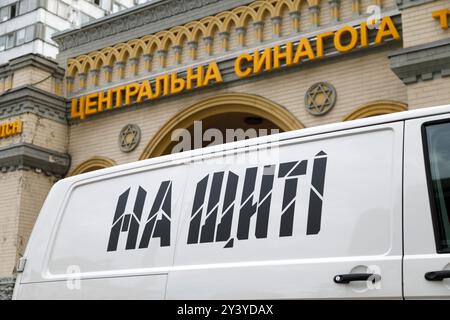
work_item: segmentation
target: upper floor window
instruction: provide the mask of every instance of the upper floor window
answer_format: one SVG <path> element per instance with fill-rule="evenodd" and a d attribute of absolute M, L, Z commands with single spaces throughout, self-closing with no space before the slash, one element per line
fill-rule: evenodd
<path fill-rule="evenodd" d="M 5 50 L 6 46 L 6 38 L 5 36 L 1 36 L 0 39 L 0 52 Z"/>
<path fill-rule="evenodd" d="M 15 46 L 19 46 L 23 44 L 31 41 L 35 39 L 35 25 L 30 25 L 30 26 L 15 31 L 0 37 L 0 52 L 14 47 Z"/>
<path fill-rule="evenodd" d="M 37 8 L 38 6 L 38 0 L 21 0 L 19 3 L 19 14 L 23 14 L 31 11 Z"/>
<path fill-rule="evenodd" d="M 6 36 L 6 49 L 10 49 L 10 48 L 14 47 L 15 41 L 15 33 L 11 33 L 7 35 Z"/>
<path fill-rule="evenodd" d="M 48 26 L 45 26 L 45 41 L 53 44 L 55 43 L 51 37 L 52 37 L 52 36 L 57 30 L 54 29 Z"/>
<path fill-rule="evenodd" d="M 17 8 L 17 3 L 14 3 L 14 4 L 4 7 L 0 9 L 0 22 L 6 21 L 13 18 L 17 16 L 18 13 Z"/>
<path fill-rule="evenodd" d="M 11 19 L 23 14 L 27 13 L 36 9 L 39 7 L 39 0 L 21 0 L 17 2 L 4 7 L 0 8 L 0 22 L 3 22 Z"/>
<path fill-rule="evenodd" d="M 25 28 L 26 32 L 25 33 L 25 42 L 27 42 L 32 41 L 35 37 L 35 33 L 36 29 L 35 25 L 32 25 Z"/>
<path fill-rule="evenodd" d="M 126 9 L 127 8 L 119 3 L 115 2 L 114 1 L 112 9 L 113 13 Z"/>
<path fill-rule="evenodd" d="M 82 12 L 80 12 L 80 23 L 83 24 L 84 24 L 92 20 L 93 18 L 87 15 Z"/>
<path fill-rule="evenodd" d="M 61 17 L 66 18 L 68 17 L 69 10 L 69 6 L 66 4 L 60 1 L 56 0 L 47 0 L 47 10 Z"/>
<path fill-rule="evenodd" d="M 25 43 L 25 41 L 26 29 L 21 29 L 16 32 L 16 45 L 20 45 L 24 43 Z"/>
<path fill-rule="evenodd" d="M 101 4 L 101 0 L 88 0 L 89 2 L 98 6 L 102 5 Z"/>

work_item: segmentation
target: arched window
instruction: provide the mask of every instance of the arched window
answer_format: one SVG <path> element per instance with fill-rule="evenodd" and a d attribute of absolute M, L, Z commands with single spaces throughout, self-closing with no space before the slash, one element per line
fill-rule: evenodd
<path fill-rule="evenodd" d="M 105 157 L 94 157 L 90 159 L 83 162 L 74 168 L 69 175 L 69 176 L 73 176 L 78 174 L 85 173 L 105 168 L 110 167 L 116 165 L 115 161 Z"/>
<path fill-rule="evenodd" d="M 408 106 L 404 103 L 396 101 L 383 100 L 381 101 L 375 101 L 364 105 L 360 107 L 353 111 L 345 117 L 344 117 L 343 121 L 347 121 L 352 120 L 387 114 L 397 112 L 406 111 Z"/>

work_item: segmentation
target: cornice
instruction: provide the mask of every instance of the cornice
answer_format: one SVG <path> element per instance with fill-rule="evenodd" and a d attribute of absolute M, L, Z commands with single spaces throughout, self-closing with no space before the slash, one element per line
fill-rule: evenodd
<path fill-rule="evenodd" d="M 34 87 L 32 86 L 23 86 L 21 87 L 15 88 L 0 95 L 0 119 L 27 113 L 32 113 L 45 118 L 66 124 L 67 123 L 66 112 L 66 106 L 67 100 L 64 98 Z"/>
<path fill-rule="evenodd" d="M 401 49 L 391 53 L 389 56 L 391 68 L 394 73 L 406 84 L 416 83 L 420 80 L 424 81 L 431 80 L 437 76 L 445 77 L 450 76 L 450 39 L 445 39 L 422 45 Z"/>
<path fill-rule="evenodd" d="M 7 63 L 0 66 L 0 75 L 6 73 L 10 73 L 15 71 L 21 69 L 28 67 L 35 67 L 50 73 L 61 79 L 64 75 L 64 69 L 58 66 L 57 62 L 55 60 L 42 56 L 38 54 L 30 53 L 11 60 Z"/>
<path fill-rule="evenodd" d="M 399 9 L 401 10 L 406 9 L 417 6 L 425 4 L 436 1 L 437 0 L 397 0 L 396 2 Z"/>
<path fill-rule="evenodd" d="M 159 23 L 152 25 L 154 23 L 165 19 L 172 18 L 171 26 L 175 26 L 181 23 L 191 21 L 193 19 L 193 10 L 201 9 L 207 7 L 218 4 L 204 13 L 207 15 L 230 9 L 237 6 L 253 2 L 253 0 L 164 0 L 154 3 L 148 3 L 142 6 L 103 18 L 88 24 L 84 25 L 79 29 L 71 29 L 57 33 L 52 37 L 54 41 L 58 43 L 60 52 L 85 44 L 115 35 L 141 27 L 145 27 L 145 33 L 136 36 L 142 36 L 160 31 L 169 26 L 165 25 L 163 28 Z M 186 12 L 190 15 L 185 15 L 181 18 L 174 18 Z"/>
<path fill-rule="evenodd" d="M 67 154 L 57 152 L 31 144 L 25 143 L 21 143 L 19 144 L 0 148 L 0 172 L 4 173 L 17 170 L 29 170 L 33 169 L 39 172 L 58 177 L 62 177 L 66 175 L 70 166 L 70 156 Z"/>

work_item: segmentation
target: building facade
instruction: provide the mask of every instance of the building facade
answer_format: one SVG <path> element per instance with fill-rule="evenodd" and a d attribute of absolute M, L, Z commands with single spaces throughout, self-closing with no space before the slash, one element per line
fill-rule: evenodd
<path fill-rule="evenodd" d="M 111 14 L 131 7 L 135 5 L 134 0 L 19 0 L 0 0 L 0 65 L 6 63 L 10 60 L 29 53 L 33 53 L 48 57 L 55 58 L 58 51 L 58 46 L 52 39 L 52 35 L 58 32 L 85 24 Z"/>
<path fill-rule="evenodd" d="M 0 215 L 2 231 L 0 276 L 11 277 L 43 200 L 53 182 L 62 177 L 171 153 L 177 149 L 178 138 L 172 135 L 178 129 L 184 129 L 196 136 L 196 121 L 201 121 L 200 133 L 213 128 L 225 133 L 227 129 L 273 129 L 285 131 L 419 108 L 450 104 L 450 0 L 258 0 L 163 0 L 144 4 L 75 29 L 56 34 L 52 39 L 60 46 L 56 64 L 44 68 L 37 61 L 33 68 L 47 71 L 55 89 L 52 100 L 45 101 L 45 108 L 4 107 L 1 101 L 2 121 L 9 126 L 10 135 L 0 140 L 0 164 L 15 148 L 18 159 L 2 166 L 2 186 Z M 190 148 L 206 146 L 210 140 L 197 145 L 190 143 Z M 14 129 L 19 119 L 21 130 Z"/>
<path fill-rule="evenodd" d="M 64 69 L 58 66 L 54 60 L 59 48 L 50 36 L 60 31 L 82 25 L 138 4 L 131 0 L 0 0 L 0 155 L 1 185 L 0 242 L 0 298 L 10 295 L 12 288 L 15 262 L 22 253 L 29 234 L 46 195 L 54 182 L 65 175 L 69 164 L 67 128 L 67 121 L 65 113 L 64 82 Z"/>

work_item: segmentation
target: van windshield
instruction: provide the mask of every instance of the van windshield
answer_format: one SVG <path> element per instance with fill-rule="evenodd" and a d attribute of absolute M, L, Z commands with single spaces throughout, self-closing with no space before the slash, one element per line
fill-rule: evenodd
<path fill-rule="evenodd" d="M 427 154 L 430 172 L 428 174 L 431 179 L 431 203 L 434 216 L 438 249 L 439 252 L 450 252 L 450 217 L 449 213 L 450 209 L 450 123 L 440 123 L 438 124 L 432 124 L 425 127 L 427 146 Z"/>

